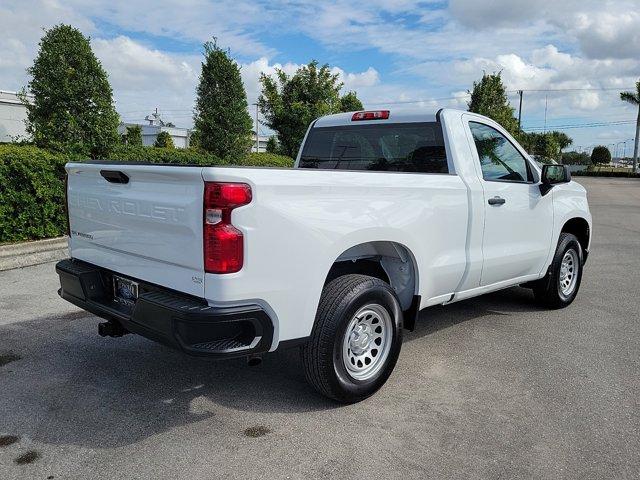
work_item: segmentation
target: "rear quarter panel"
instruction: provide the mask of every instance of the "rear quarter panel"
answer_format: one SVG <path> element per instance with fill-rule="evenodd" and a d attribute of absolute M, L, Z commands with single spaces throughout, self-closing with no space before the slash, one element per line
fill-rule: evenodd
<path fill-rule="evenodd" d="M 287 340 L 306 336 L 310 334 L 323 285 L 331 265 L 344 251 L 358 244 L 374 241 L 393 241 L 405 246 L 414 257 L 419 273 L 417 292 L 426 299 L 454 291 L 464 272 L 466 232 L 468 219 L 466 187 L 458 176 L 377 172 L 328 171 L 307 169 L 296 170 L 205 168 L 202 173 L 205 181 L 245 182 L 251 185 L 253 193 L 252 204 L 233 210 L 232 222 L 245 235 L 245 264 L 240 272 L 228 275 L 206 274 L 205 279 L 205 297 L 213 304 L 235 304 L 252 301 L 265 306 L 276 319 L 276 339 Z"/>

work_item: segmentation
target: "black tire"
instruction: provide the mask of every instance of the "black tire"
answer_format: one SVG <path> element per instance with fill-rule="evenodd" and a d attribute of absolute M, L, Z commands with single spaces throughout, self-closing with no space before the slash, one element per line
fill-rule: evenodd
<path fill-rule="evenodd" d="M 337 278 L 328 283 L 323 290 L 310 339 L 306 344 L 301 347 L 303 364 L 307 381 L 320 393 L 330 398 L 343 403 L 353 403 L 363 400 L 377 391 L 386 381 L 394 368 L 401 349 L 403 316 L 398 299 L 390 285 L 380 279 L 364 275 L 348 274 Z M 346 368 L 343 358 L 343 343 L 348 328 L 357 312 L 364 307 L 373 304 L 383 307 L 390 316 L 390 346 L 385 361 L 380 360 L 377 371 L 371 378 L 360 380 L 353 377 Z"/>
<path fill-rule="evenodd" d="M 574 235 L 567 233 L 561 233 L 553 260 L 550 266 L 546 276 L 542 279 L 532 283 L 533 291 L 536 301 L 543 306 L 554 309 L 564 308 L 572 303 L 576 296 L 580 287 L 584 262 L 583 252 L 580 244 L 578 240 Z M 571 249 L 577 254 L 577 260 L 574 273 L 576 277 L 572 291 L 568 294 L 563 293 L 561 285 L 561 268 L 563 259 Z"/>

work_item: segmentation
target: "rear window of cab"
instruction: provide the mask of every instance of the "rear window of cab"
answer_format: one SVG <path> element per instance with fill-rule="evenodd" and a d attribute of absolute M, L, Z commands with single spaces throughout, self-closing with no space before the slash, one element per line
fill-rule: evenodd
<path fill-rule="evenodd" d="M 423 122 L 419 123 L 395 123 L 325 127 L 317 127 L 310 130 L 303 148 L 298 168 L 407 172 L 448 174 L 449 170 L 441 124 L 437 122 Z"/>

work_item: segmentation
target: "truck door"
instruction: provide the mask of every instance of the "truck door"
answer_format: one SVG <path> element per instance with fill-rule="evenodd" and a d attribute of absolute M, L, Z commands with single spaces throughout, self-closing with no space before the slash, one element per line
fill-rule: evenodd
<path fill-rule="evenodd" d="M 478 121 L 469 121 L 469 126 L 477 155 L 477 166 L 484 192 L 485 224 L 483 238 L 483 266 L 480 285 L 484 286 L 529 275 L 538 274 L 544 266 L 549 252 L 552 234 L 553 218 L 552 193 L 542 197 L 538 185 L 537 174 L 523 153 L 502 133 L 496 128 Z"/>

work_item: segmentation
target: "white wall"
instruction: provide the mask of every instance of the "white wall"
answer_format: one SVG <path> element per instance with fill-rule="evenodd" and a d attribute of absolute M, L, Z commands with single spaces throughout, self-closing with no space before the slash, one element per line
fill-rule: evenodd
<path fill-rule="evenodd" d="M 26 107 L 21 103 L 15 92 L 9 92 L 0 90 L 0 142 L 10 142 L 16 137 L 27 138 L 25 123 L 27 115 Z"/>
<path fill-rule="evenodd" d="M 189 145 L 190 130 L 182 128 L 140 124 L 139 126 L 142 127 L 142 137 L 143 145 L 148 146 L 153 146 L 156 140 L 158 134 L 162 131 L 167 131 L 170 135 L 176 148 L 187 148 Z M 119 135 L 126 133 L 126 127 L 129 126 L 136 125 L 131 123 L 121 123 L 118 128 Z"/>

